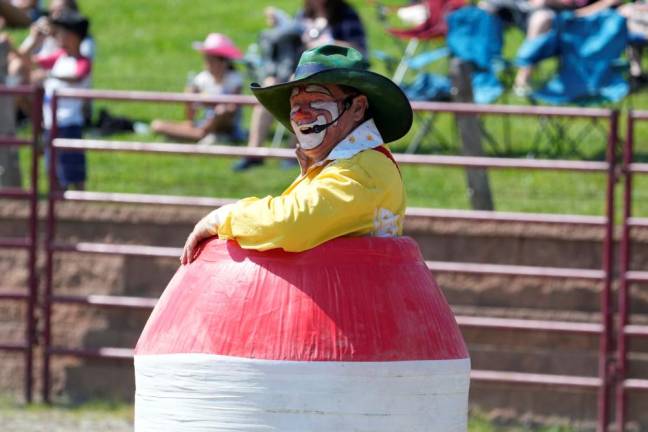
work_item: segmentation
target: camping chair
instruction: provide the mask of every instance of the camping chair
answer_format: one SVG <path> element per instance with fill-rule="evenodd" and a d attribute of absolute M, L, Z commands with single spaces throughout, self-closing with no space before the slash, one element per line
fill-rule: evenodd
<path fill-rule="evenodd" d="M 497 75 L 504 68 L 506 63 L 502 58 L 503 36 L 503 24 L 498 17 L 474 6 L 468 6 L 451 12 L 446 18 L 448 31 L 446 39 L 447 47 L 420 54 L 407 62 L 410 68 L 418 70 L 441 58 L 441 54 L 455 58 L 471 65 L 472 73 L 471 77 L 473 101 L 480 104 L 489 104 L 498 99 L 503 92 L 503 87 Z M 451 82 L 447 77 L 428 73 L 420 73 L 411 84 L 403 86 L 405 92 L 411 100 L 450 100 Z M 422 140 L 432 127 L 436 116 L 432 115 L 423 124 L 407 150 L 409 154 L 417 150 Z M 497 146 L 497 142 L 482 124 L 482 135 L 491 146 Z"/>
<path fill-rule="evenodd" d="M 385 30 L 398 41 L 408 41 L 398 61 L 382 51 L 374 51 L 374 56 L 385 62 L 392 75 L 392 80 L 398 84 L 402 82 L 409 67 L 409 62 L 414 56 L 421 41 L 428 41 L 443 38 L 447 32 L 447 25 L 445 19 L 447 14 L 465 5 L 465 0 L 423 0 L 419 3 L 394 9 L 399 16 L 407 21 L 416 23 L 413 27 L 405 28 L 397 28 L 391 27 Z M 379 18 L 386 22 L 385 7 L 379 4 Z M 422 15 L 418 21 L 414 18 L 418 15 Z"/>
<path fill-rule="evenodd" d="M 572 105 L 587 106 L 595 104 L 615 104 L 623 100 L 628 93 L 629 87 L 623 75 L 624 64 L 620 60 L 627 44 L 627 31 L 625 19 L 613 10 L 605 10 L 592 15 L 578 18 L 571 12 L 563 12 L 557 15 L 551 30 L 545 34 L 524 42 L 518 52 L 516 63 L 521 66 L 528 66 L 550 57 L 557 57 L 559 62 L 558 70 L 541 89 L 533 92 L 530 96 L 531 103 L 546 103 L 554 105 Z M 572 139 L 568 134 L 571 124 L 552 117 L 541 117 L 541 126 L 533 142 L 533 151 L 537 151 L 543 136 L 554 143 L 559 152 L 563 152 L 562 143 L 568 144 L 570 152 L 579 154 L 578 143 L 595 131 L 606 133 L 603 127 L 599 122 L 584 128 Z"/>

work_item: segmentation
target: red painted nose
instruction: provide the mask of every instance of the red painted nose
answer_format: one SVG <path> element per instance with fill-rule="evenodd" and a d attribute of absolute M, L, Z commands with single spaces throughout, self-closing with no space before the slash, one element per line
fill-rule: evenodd
<path fill-rule="evenodd" d="M 301 108 L 291 113 L 291 120 L 296 123 L 298 123 L 306 121 L 312 121 L 314 117 L 312 113 L 313 112 L 306 111 Z"/>

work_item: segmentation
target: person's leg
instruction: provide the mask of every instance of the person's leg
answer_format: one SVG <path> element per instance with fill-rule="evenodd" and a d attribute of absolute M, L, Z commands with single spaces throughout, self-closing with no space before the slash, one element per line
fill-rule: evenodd
<path fill-rule="evenodd" d="M 526 39 L 532 39 L 548 32 L 551 28 L 555 15 L 553 11 L 546 9 L 543 9 L 532 12 L 528 21 Z M 533 70 L 533 66 L 525 66 L 519 68 L 515 78 L 514 84 L 516 93 L 521 95 L 530 92 L 529 83 Z"/>
<path fill-rule="evenodd" d="M 642 54 L 642 46 L 630 45 L 627 52 L 629 63 L 629 72 L 632 77 L 640 77 L 642 74 L 641 60 Z"/>
<path fill-rule="evenodd" d="M 197 141 L 204 137 L 204 132 L 202 128 L 195 126 L 189 121 L 183 121 L 179 122 L 167 121 L 156 119 L 151 124 L 151 130 L 156 133 L 163 135 L 172 139 L 176 139 L 186 141 Z"/>
<path fill-rule="evenodd" d="M 648 16 L 648 5 L 639 5 L 635 3 L 621 5 L 617 10 L 620 15 L 626 18 L 628 31 L 632 36 L 631 41 L 634 39 L 638 42 L 643 39 L 648 40 L 648 29 L 645 23 Z M 627 52 L 630 76 L 635 85 L 643 84 L 644 79 L 641 64 L 641 60 L 643 49 L 643 43 L 633 43 L 628 46 Z"/>
<path fill-rule="evenodd" d="M 263 107 L 258 105 L 253 108 L 250 127 L 248 146 L 254 148 L 261 147 L 265 141 L 268 135 L 272 122 L 272 115 Z"/>
<path fill-rule="evenodd" d="M 29 85 L 30 75 L 29 67 L 21 57 L 11 54 L 8 57 L 8 68 L 7 85 L 13 86 L 18 85 Z M 31 100 L 30 96 L 21 95 L 15 96 L 15 104 L 17 115 L 24 115 L 23 119 L 30 117 L 32 113 Z"/>
<path fill-rule="evenodd" d="M 267 138 L 273 119 L 271 114 L 264 108 L 260 105 L 256 105 L 253 109 L 251 117 L 250 128 L 248 142 L 248 147 L 255 148 L 261 147 Z M 247 157 L 238 161 L 233 168 L 236 171 L 241 171 L 263 163 L 263 158 Z M 263 81 L 264 86 L 273 85 L 277 83 L 277 79 L 273 77 L 268 77 Z"/>
<path fill-rule="evenodd" d="M 58 150 L 56 156 L 56 171 L 59 185 L 62 190 L 70 189 L 85 190 L 86 172 L 86 157 L 84 151 L 74 150 Z M 73 125 L 59 128 L 57 138 L 63 138 L 78 139 L 82 138 L 82 127 Z"/>
<path fill-rule="evenodd" d="M 237 123 L 239 115 L 239 111 L 228 111 L 222 110 L 218 108 L 210 113 L 208 117 L 195 126 L 200 129 L 202 137 L 198 140 L 197 144 L 204 145 L 208 145 L 217 144 L 220 139 L 223 142 L 232 142 L 235 138 L 238 128 Z"/>

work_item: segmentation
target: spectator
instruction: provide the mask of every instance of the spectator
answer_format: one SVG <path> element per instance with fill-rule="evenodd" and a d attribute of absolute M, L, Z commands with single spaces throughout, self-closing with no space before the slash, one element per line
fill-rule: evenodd
<path fill-rule="evenodd" d="M 193 78 L 185 91 L 207 95 L 225 95 L 240 94 L 243 82 L 241 76 L 234 68 L 232 61 L 242 58 L 241 52 L 228 37 L 217 33 L 210 33 L 203 42 L 194 42 L 194 48 L 203 53 L 205 69 Z M 222 136 L 232 139 L 236 139 L 239 126 L 240 111 L 235 104 L 219 104 L 208 107 L 197 121 L 190 120 L 178 122 L 155 119 L 151 125 L 154 132 L 162 134 L 174 139 L 197 141 L 201 143 L 211 143 Z"/>
<path fill-rule="evenodd" d="M 53 119 L 53 114 L 51 110 L 51 98 L 54 90 L 65 88 L 89 88 L 92 64 L 91 60 L 81 54 L 81 44 L 88 34 L 89 19 L 74 11 L 66 10 L 51 18 L 52 31 L 60 48 L 52 54 L 44 55 L 30 56 L 39 39 L 45 37 L 41 32 L 37 35 L 33 44 L 25 52 L 22 59 L 39 71 L 48 71 L 47 77 L 44 81 L 45 98 L 43 107 L 44 129 L 44 136 L 46 141 L 50 136 Z M 86 175 L 86 161 L 84 152 L 68 150 L 58 151 L 55 163 L 58 186 L 62 189 L 73 188 L 83 190 L 85 185 Z M 84 121 L 82 106 L 82 101 L 71 99 L 60 99 L 56 113 L 57 125 L 57 138 L 81 138 Z"/>
<path fill-rule="evenodd" d="M 484 9 L 501 17 L 504 21 L 516 26 L 526 33 L 526 38 L 531 39 L 549 31 L 551 27 L 556 11 L 560 10 L 580 8 L 589 4 L 593 0 L 484 0 L 479 5 Z M 525 96 L 531 93 L 529 82 L 533 70 L 530 65 L 519 68 L 514 81 L 514 93 L 519 96 Z"/>
<path fill-rule="evenodd" d="M 51 0 L 47 13 L 32 24 L 28 35 L 23 41 L 17 50 L 9 56 L 9 66 L 8 85 L 42 84 L 48 73 L 42 69 L 32 69 L 29 62 L 24 61 L 24 57 L 36 55 L 42 57 L 46 57 L 61 49 L 52 30 L 52 20 L 66 10 L 79 12 L 76 0 Z M 88 33 L 81 43 L 80 53 L 83 57 L 94 60 L 95 52 L 95 45 L 93 37 Z M 30 103 L 28 97 L 16 97 L 17 115 L 18 120 L 27 118 L 30 112 Z M 84 115 L 86 119 L 90 119 L 90 101 L 85 101 L 84 106 Z"/>
<path fill-rule="evenodd" d="M 628 48 L 629 71 L 630 75 L 630 81 L 633 87 L 638 87 L 647 83 L 648 79 L 643 72 L 641 65 L 641 60 L 643 48 L 648 42 L 648 3 L 642 0 L 637 2 L 629 3 L 623 5 L 619 7 L 618 12 L 626 18 L 628 30 L 631 42 Z"/>
<path fill-rule="evenodd" d="M 366 57 L 367 53 L 367 46 L 364 28 L 358 15 L 354 9 L 343 0 L 305 0 L 304 7 L 296 16 L 290 25 L 285 13 L 273 8 L 266 8 L 266 16 L 271 27 L 292 29 L 296 27 L 301 35 L 302 49 L 308 49 L 325 44 L 333 44 L 352 47 L 358 50 Z M 255 106 L 252 113 L 248 145 L 254 148 L 262 146 L 268 134 L 272 121 L 271 115 L 262 106 Z M 248 157 L 240 160 L 234 166 L 234 170 L 241 171 L 263 163 L 263 159 Z M 290 76 L 285 74 L 271 73 L 262 78 L 263 85 L 268 86 L 287 81 Z M 294 50 L 291 59 L 291 64 L 281 70 L 293 70 L 299 57 L 301 50 Z"/>
<path fill-rule="evenodd" d="M 51 0 L 48 10 L 47 15 L 40 18 L 31 25 L 29 34 L 23 41 L 18 49 L 20 53 L 24 54 L 28 52 L 32 55 L 36 55 L 45 57 L 51 55 L 60 48 L 52 30 L 52 20 L 65 11 L 71 11 L 80 12 L 76 0 Z M 9 72 L 16 84 L 38 84 L 42 82 L 45 77 L 40 71 L 30 76 L 30 71 L 18 56 L 10 61 Z M 81 43 L 81 55 L 87 58 L 94 59 L 95 51 L 95 46 L 93 38 L 88 33 Z"/>

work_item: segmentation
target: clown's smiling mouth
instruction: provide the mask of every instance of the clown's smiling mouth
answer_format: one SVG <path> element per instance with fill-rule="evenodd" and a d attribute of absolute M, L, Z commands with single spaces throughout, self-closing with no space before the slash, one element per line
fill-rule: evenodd
<path fill-rule="evenodd" d="M 318 133 L 320 132 L 318 127 L 316 126 L 320 126 L 319 124 L 315 123 L 309 123 L 311 124 L 300 126 L 299 125 L 299 130 L 302 134 L 306 134 Z"/>

